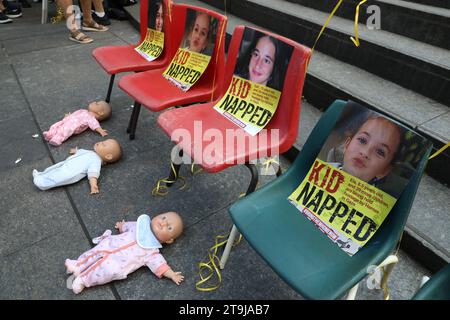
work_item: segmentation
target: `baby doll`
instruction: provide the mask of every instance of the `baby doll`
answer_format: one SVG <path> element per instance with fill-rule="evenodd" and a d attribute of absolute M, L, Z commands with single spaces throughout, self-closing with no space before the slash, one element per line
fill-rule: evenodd
<path fill-rule="evenodd" d="M 84 253 L 76 260 L 66 259 L 65 266 L 73 281 L 68 287 L 76 294 L 80 293 L 84 288 L 108 283 L 115 280 L 126 279 L 127 275 L 145 265 L 159 278 L 165 277 L 170 279 L 178 285 L 184 280 L 184 276 L 179 272 L 174 272 L 159 251 L 162 243 L 171 244 L 183 232 L 183 223 L 181 218 L 176 212 L 167 212 L 157 215 L 152 219 L 146 214 L 141 215 L 136 222 L 117 222 L 115 227 L 120 233 L 116 235 L 111 235 L 111 231 L 107 230 L 102 236 L 92 241 L 98 245 Z"/>
<path fill-rule="evenodd" d="M 101 128 L 99 122 L 110 117 L 112 112 L 110 105 L 104 101 L 97 102 L 93 102 L 89 104 L 88 110 L 82 109 L 78 110 L 73 113 L 67 115 L 60 121 L 52 125 L 48 131 L 43 132 L 44 137 L 51 145 L 56 146 L 60 145 L 71 136 L 75 134 L 79 134 L 84 131 L 89 127 L 90 129 L 99 133 L 103 137 L 107 135 L 107 132 Z"/>
<path fill-rule="evenodd" d="M 77 182 L 87 176 L 90 184 L 91 194 L 99 193 L 97 181 L 100 175 L 101 166 L 110 163 L 120 160 L 121 154 L 121 149 L 119 143 L 113 139 L 107 139 L 107 140 L 99 142 L 94 145 L 94 151 L 74 148 L 70 149 L 71 156 L 65 160 L 47 168 L 44 172 L 39 172 L 35 169 L 33 172 L 33 182 L 39 189 L 44 190 Z"/>

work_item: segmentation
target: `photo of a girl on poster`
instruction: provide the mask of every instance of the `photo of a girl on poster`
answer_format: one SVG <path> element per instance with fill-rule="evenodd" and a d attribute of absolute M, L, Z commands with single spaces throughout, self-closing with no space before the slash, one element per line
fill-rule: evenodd
<path fill-rule="evenodd" d="M 218 20 L 205 13 L 192 10 L 188 10 L 187 15 L 185 33 L 182 42 L 181 48 L 191 51 L 211 56 L 214 48 L 215 39 L 217 34 Z"/>
<path fill-rule="evenodd" d="M 258 84 L 264 85 L 279 91 L 282 91 L 283 84 L 286 71 L 292 51 L 292 47 L 270 36 L 252 29 L 246 27 L 243 37 L 235 70 L 235 75 Z"/>
<path fill-rule="evenodd" d="M 413 133 L 403 126 L 392 121 L 378 113 L 363 107 L 353 102 L 349 102 L 348 106 L 325 143 L 318 158 L 391 195 L 398 198 L 412 175 L 425 150 L 425 139 Z"/>
<path fill-rule="evenodd" d="M 164 22 L 164 5 L 163 1 L 157 1 L 150 3 L 150 4 L 148 20 L 148 27 L 157 31 L 162 32 L 163 32 Z"/>

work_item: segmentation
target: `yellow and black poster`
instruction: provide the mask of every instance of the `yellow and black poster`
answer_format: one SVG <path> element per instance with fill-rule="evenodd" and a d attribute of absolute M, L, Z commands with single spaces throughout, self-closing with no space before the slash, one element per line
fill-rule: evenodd
<path fill-rule="evenodd" d="M 212 53 L 214 49 L 215 40 L 217 35 L 218 24 L 218 20 L 205 13 L 191 9 L 187 9 L 187 14 L 185 32 L 181 45 L 168 67 L 163 74 L 164 77 L 183 91 L 188 91 L 200 78 L 210 63 Z"/>
<path fill-rule="evenodd" d="M 243 38 L 241 43 L 238 60 L 236 65 L 232 81 L 224 97 L 215 105 L 214 109 L 251 135 L 255 135 L 259 132 L 268 124 L 275 113 L 280 99 L 286 70 L 292 53 L 292 47 L 273 37 L 249 28 L 245 28 Z"/>
<path fill-rule="evenodd" d="M 163 51 L 164 47 L 164 15 L 166 10 L 164 1 L 153 1 L 149 3 L 148 18 L 148 26 L 146 36 L 144 40 L 134 49 L 148 61 L 152 61 L 156 59 L 160 56 Z"/>
<path fill-rule="evenodd" d="M 288 199 L 296 208 L 344 251 L 351 256 L 366 244 L 376 232 L 388 215 L 413 174 L 429 143 L 423 138 L 400 124 L 396 123 L 381 115 L 350 101 L 304 179 Z"/>

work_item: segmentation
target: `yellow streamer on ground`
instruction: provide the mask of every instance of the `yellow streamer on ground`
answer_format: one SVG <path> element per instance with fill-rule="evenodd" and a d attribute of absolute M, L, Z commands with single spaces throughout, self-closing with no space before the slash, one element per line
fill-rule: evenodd
<path fill-rule="evenodd" d="M 191 173 L 193 176 L 201 172 L 202 170 L 203 172 L 203 168 L 200 167 L 200 168 L 196 170 L 194 169 L 195 167 L 195 163 L 192 163 L 191 168 Z"/>
<path fill-rule="evenodd" d="M 265 168 L 265 174 L 269 173 L 268 172 L 268 170 L 269 166 L 273 164 L 273 163 L 279 166 L 280 166 L 280 164 L 277 160 L 276 161 L 274 157 L 272 157 L 268 159 L 263 163 L 263 165 Z"/>
<path fill-rule="evenodd" d="M 354 37 L 350 37 L 351 41 L 352 40 L 356 47 L 359 47 L 358 23 L 359 15 L 359 7 L 367 1 L 368 0 L 363 0 L 357 5 L 356 10 L 354 23 L 355 39 Z"/>
<path fill-rule="evenodd" d="M 187 185 L 184 177 L 178 175 L 175 170 L 173 163 L 171 161 L 171 167 L 172 171 L 174 174 L 174 179 L 172 180 L 169 179 L 170 177 L 159 179 L 156 186 L 152 191 L 152 195 L 155 196 L 167 196 L 169 187 L 168 188 L 165 184 L 164 186 L 163 183 L 174 183 L 179 179 L 183 180 L 183 185 L 177 190 L 182 190 L 186 188 Z"/>
<path fill-rule="evenodd" d="M 218 249 L 223 246 L 227 244 L 229 234 L 225 235 L 220 235 L 216 236 L 215 240 L 215 244 L 208 251 L 208 255 L 209 261 L 205 263 L 206 262 L 199 262 L 199 274 L 201 279 L 196 284 L 196 289 L 199 291 L 206 292 L 213 291 L 219 288 L 221 284 L 222 280 L 221 273 L 218 266 L 220 262 L 220 260 L 217 255 Z M 205 287 L 204 284 L 213 277 L 215 273 L 217 277 L 217 281 L 215 285 Z M 233 245 L 233 247 L 239 244 L 242 239 L 242 234 L 238 239 Z M 201 272 L 206 269 L 209 273 L 206 276 Z M 227 240 L 220 241 L 225 238 Z"/>
<path fill-rule="evenodd" d="M 439 150 L 429 157 L 429 161 L 430 160 L 435 157 L 441 153 L 446 149 L 449 147 L 450 147 L 450 143 L 449 141 L 446 145 L 439 149 Z"/>
<path fill-rule="evenodd" d="M 62 9 L 59 5 L 57 8 L 57 12 L 55 16 L 51 18 L 51 23 L 54 24 L 58 23 L 63 20 L 64 16 L 64 14 Z"/>

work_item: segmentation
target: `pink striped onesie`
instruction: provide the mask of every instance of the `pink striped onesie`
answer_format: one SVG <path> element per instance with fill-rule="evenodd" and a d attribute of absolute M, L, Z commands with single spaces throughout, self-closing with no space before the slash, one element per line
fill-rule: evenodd
<path fill-rule="evenodd" d="M 163 256 L 160 254 L 158 249 L 144 249 L 139 246 L 136 241 L 136 222 L 126 222 L 122 227 L 122 233 L 117 235 L 108 235 L 103 237 L 96 247 L 84 253 L 76 260 L 66 260 L 66 265 L 69 264 L 74 271 L 75 275 L 81 277 L 82 282 L 85 287 L 89 287 L 108 283 L 114 280 L 126 279 L 128 274 L 145 265 L 159 278 L 170 268 Z"/>
<path fill-rule="evenodd" d="M 44 137 L 51 145 L 58 146 L 60 145 L 71 136 L 75 134 L 79 134 L 89 128 L 94 131 L 101 127 L 98 121 L 89 111 L 84 109 L 81 109 L 74 112 L 67 116 L 63 119 L 52 125 L 48 131 L 43 132 Z"/>

